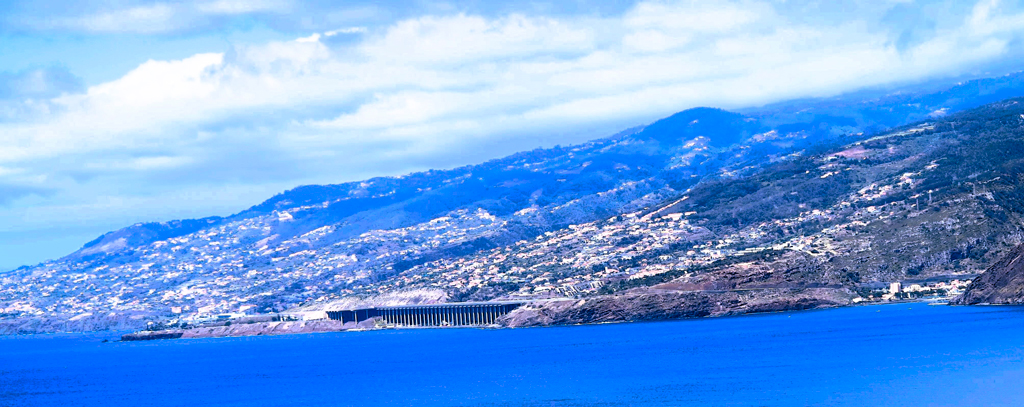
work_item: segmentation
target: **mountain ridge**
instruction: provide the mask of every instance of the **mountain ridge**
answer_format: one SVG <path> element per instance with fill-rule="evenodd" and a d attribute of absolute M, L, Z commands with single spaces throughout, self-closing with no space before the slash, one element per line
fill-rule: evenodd
<path fill-rule="evenodd" d="M 781 102 L 755 109 L 743 109 L 747 115 L 709 107 L 697 107 L 682 111 L 631 132 L 627 131 L 595 141 L 609 140 L 641 132 L 649 128 L 660 134 L 674 134 L 693 135 L 694 131 L 710 137 L 714 146 L 721 147 L 738 141 L 768 127 L 776 127 L 782 131 L 802 131 L 815 130 L 825 124 L 840 128 L 847 127 L 870 132 L 967 108 L 1024 94 L 1024 71 L 996 77 L 964 81 L 933 93 L 920 94 L 904 91 L 894 91 L 880 97 L 850 101 L 841 97 L 814 99 L 804 102 L 815 107 L 800 106 L 799 102 Z M 482 164 L 463 166 L 448 170 L 433 170 L 394 177 L 380 177 L 340 184 L 316 185 L 304 185 L 283 192 L 238 213 L 224 217 L 214 216 L 204 218 L 142 223 L 107 233 L 85 244 L 77 253 L 95 246 L 111 243 L 134 228 L 138 231 L 126 244 L 139 244 L 195 232 L 205 221 L 207 226 L 226 220 L 266 213 L 275 208 L 288 209 L 295 206 L 278 206 L 282 201 L 312 205 L 335 199 L 342 193 L 351 193 L 354 186 L 369 183 L 410 178 L 420 175 L 429 180 L 431 174 L 444 174 L 511 159 L 526 153 L 558 151 L 557 147 L 552 149 L 538 149 L 488 161 Z M 350 214 L 375 207 L 374 203 L 395 203 L 411 195 L 410 194 L 374 196 L 338 205 L 334 210 L 341 214 Z M 891 105 L 897 103 L 905 111 L 897 113 L 876 105 Z M 697 119 L 711 117 L 711 122 L 718 124 L 721 128 L 707 127 Z M 697 129 L 685 127 L 694 124 L 692 120 L 698 120 Z M 763 121 L 768 124 L 751 124 L 752 121 Z M 850 105 L 859 105 L 861 112 Z M 815 108 L 823 113 L 814 113 Z M 295 195 L 304 195 L 299 200 Z M 870 118 L 881 113 L 881 117 Z"/>
<path fill-rule="evenodd" d="M 997 156 L 1001 167 L 985 169 L 993 160 L 986 153 L 1015 143 L 1017 99 L 865 136 L 847 118 L 781 131 L 769 112 L 757 117 L 707 108 L 689 109 L 640 129 L 578 145 L 528 151 L 476 165 L 334 185 L 297 187 L 231 216 L 138 225 L 106 234 L 65 258 L 0 274 L 0 332 L 43 332 L 133 327 L 175 318 L 174 308 L 190 315 L 250 309 L 260 313 L 325 306 L 358 297 L 365 301 L 399 292 L 423 292 L 430 301 L 632 295 L 648 299 L 647 290 L 703 290 L 707 301 L 725 298 L 715 290 L 763 290 L 764 296 L 728 297 L 736 303 L 720 312 L 737 313 L 781 307 L 841 305 L 887 281 L 974 273 L 988 266 L 1020 234 L 1019 214 L 1024 212 L 1014 201 L 1016 185 L 994 174 L 1017 169 L 1013 154 Z M 938 234 L 970 210 L 984 214 L 963 227 L 955 240 Z M 1000 204 L 973 192 L 966 195 L 964 182 L 985 182 L 985 193 L 1004 200 Z M 899 250 L 872 257 L 865 248 L 874 245 Z M 606 315 L 562 310 L 550 315 Z M 921 105 L 908 108 L 921 113 L 935 106 Z M 1023 80 L 1013 84 L 1024 94 Z"/>

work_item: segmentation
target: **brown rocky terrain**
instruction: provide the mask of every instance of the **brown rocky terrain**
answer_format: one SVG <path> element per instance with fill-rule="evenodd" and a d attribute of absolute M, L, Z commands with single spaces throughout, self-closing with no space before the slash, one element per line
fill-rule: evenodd
<path fill-rule="evenodd" d="M 592 323 L 654 321 L 663 320 L 738 315 L 757 313 L 824 308 L 848 305 L 855 294 L 846 289 L 812 288 L 808 289 L 765 289 L 741 291 L 683 291 L 652 289 L 637 289 L 618 295 L 599 296 L 577 300 L 539 303 L 519 308 L 498 321 L 507 327 L 518 327 L 564 325 Z"/>
<path fill-rule="evenodd" d="M 951 303 L 961 305 L 990 304 L 1024 304 L 1024 243 L 1011 251 L 979 277 L 975 279 L 963 294 Z"/>
<path fill-rule="evenodd" d="M 355 329 L 369 329 L 374 327 L 373 321 L 365 321 L 359 324 L 328 320 L 321 320 L 317 321 L 279 321 L 246 323 L 212 326 L 203 326 L 185 329 L 172 329 L 152 331 L 143 331 L 122 336 L 122 340 L 176 339 L 251 336 L 332 332 L 337 332 Z"/>

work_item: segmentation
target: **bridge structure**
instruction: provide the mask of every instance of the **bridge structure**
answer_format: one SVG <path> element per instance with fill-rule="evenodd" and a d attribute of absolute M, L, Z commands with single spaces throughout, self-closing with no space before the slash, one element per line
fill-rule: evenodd
<path fill-rule="evenodd" d="M 407 326 L 478 326 L 495 324 L 498 318 L 525 304 L 525 302 L 503 301 L 505 302 L 477 302 L 392 306 L 375 307 L 359 309 L 327 311 L 328 319 L 346 322 L 360 322 L 377 318 L 387 325 L 400 327 Z"/>

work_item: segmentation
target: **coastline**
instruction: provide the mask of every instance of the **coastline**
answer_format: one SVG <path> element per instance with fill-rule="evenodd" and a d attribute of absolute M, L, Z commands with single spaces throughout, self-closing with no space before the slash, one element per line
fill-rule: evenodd
<path fill-rule="evenodd" d="M 779 312 L 834 308 L 857 305 L 850 301 L 852 293 L 844 289 L 816 288 L 812 289 L 768 289 L 757 291 L 710 292 L 658 290 L 640 290 L 614 295 L 559 301 L 532 302 L 498 318 L 496 324 L 465 326 L 471 328 L 516 328 L 660 321 L 748 315 Z M 125 341 L 141 340 L 205 338 L 274 335 L 385 329 L 426 329 L 438 327 L 386 326 L 375 320 L 362 321 L 358 324 L 331 320 L 262 322 L 136 332 L 122 336 Z"/>

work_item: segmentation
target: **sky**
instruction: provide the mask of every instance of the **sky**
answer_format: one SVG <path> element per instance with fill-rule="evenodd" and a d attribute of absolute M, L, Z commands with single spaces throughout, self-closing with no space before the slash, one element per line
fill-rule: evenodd
<path fill-rule="evenodd" d="M 695 106 L 742 108 L 795 98 L 832 96 L 865 88 L 917 83 L 1005 69 L 1022 70 L 1024 10 L 1018 2 L 990 0 L 972 1 L 855 0 L 547 1 L 305 1 L 297 0 L 95 1 L 7 0 L 0 5 L 0 270 L 67 255 L 102 233 L 139 222 L 232 214 L 297 185 L 333 183 L 476 163 L 526 149 L 576 143 L 605 136 Z"/>

